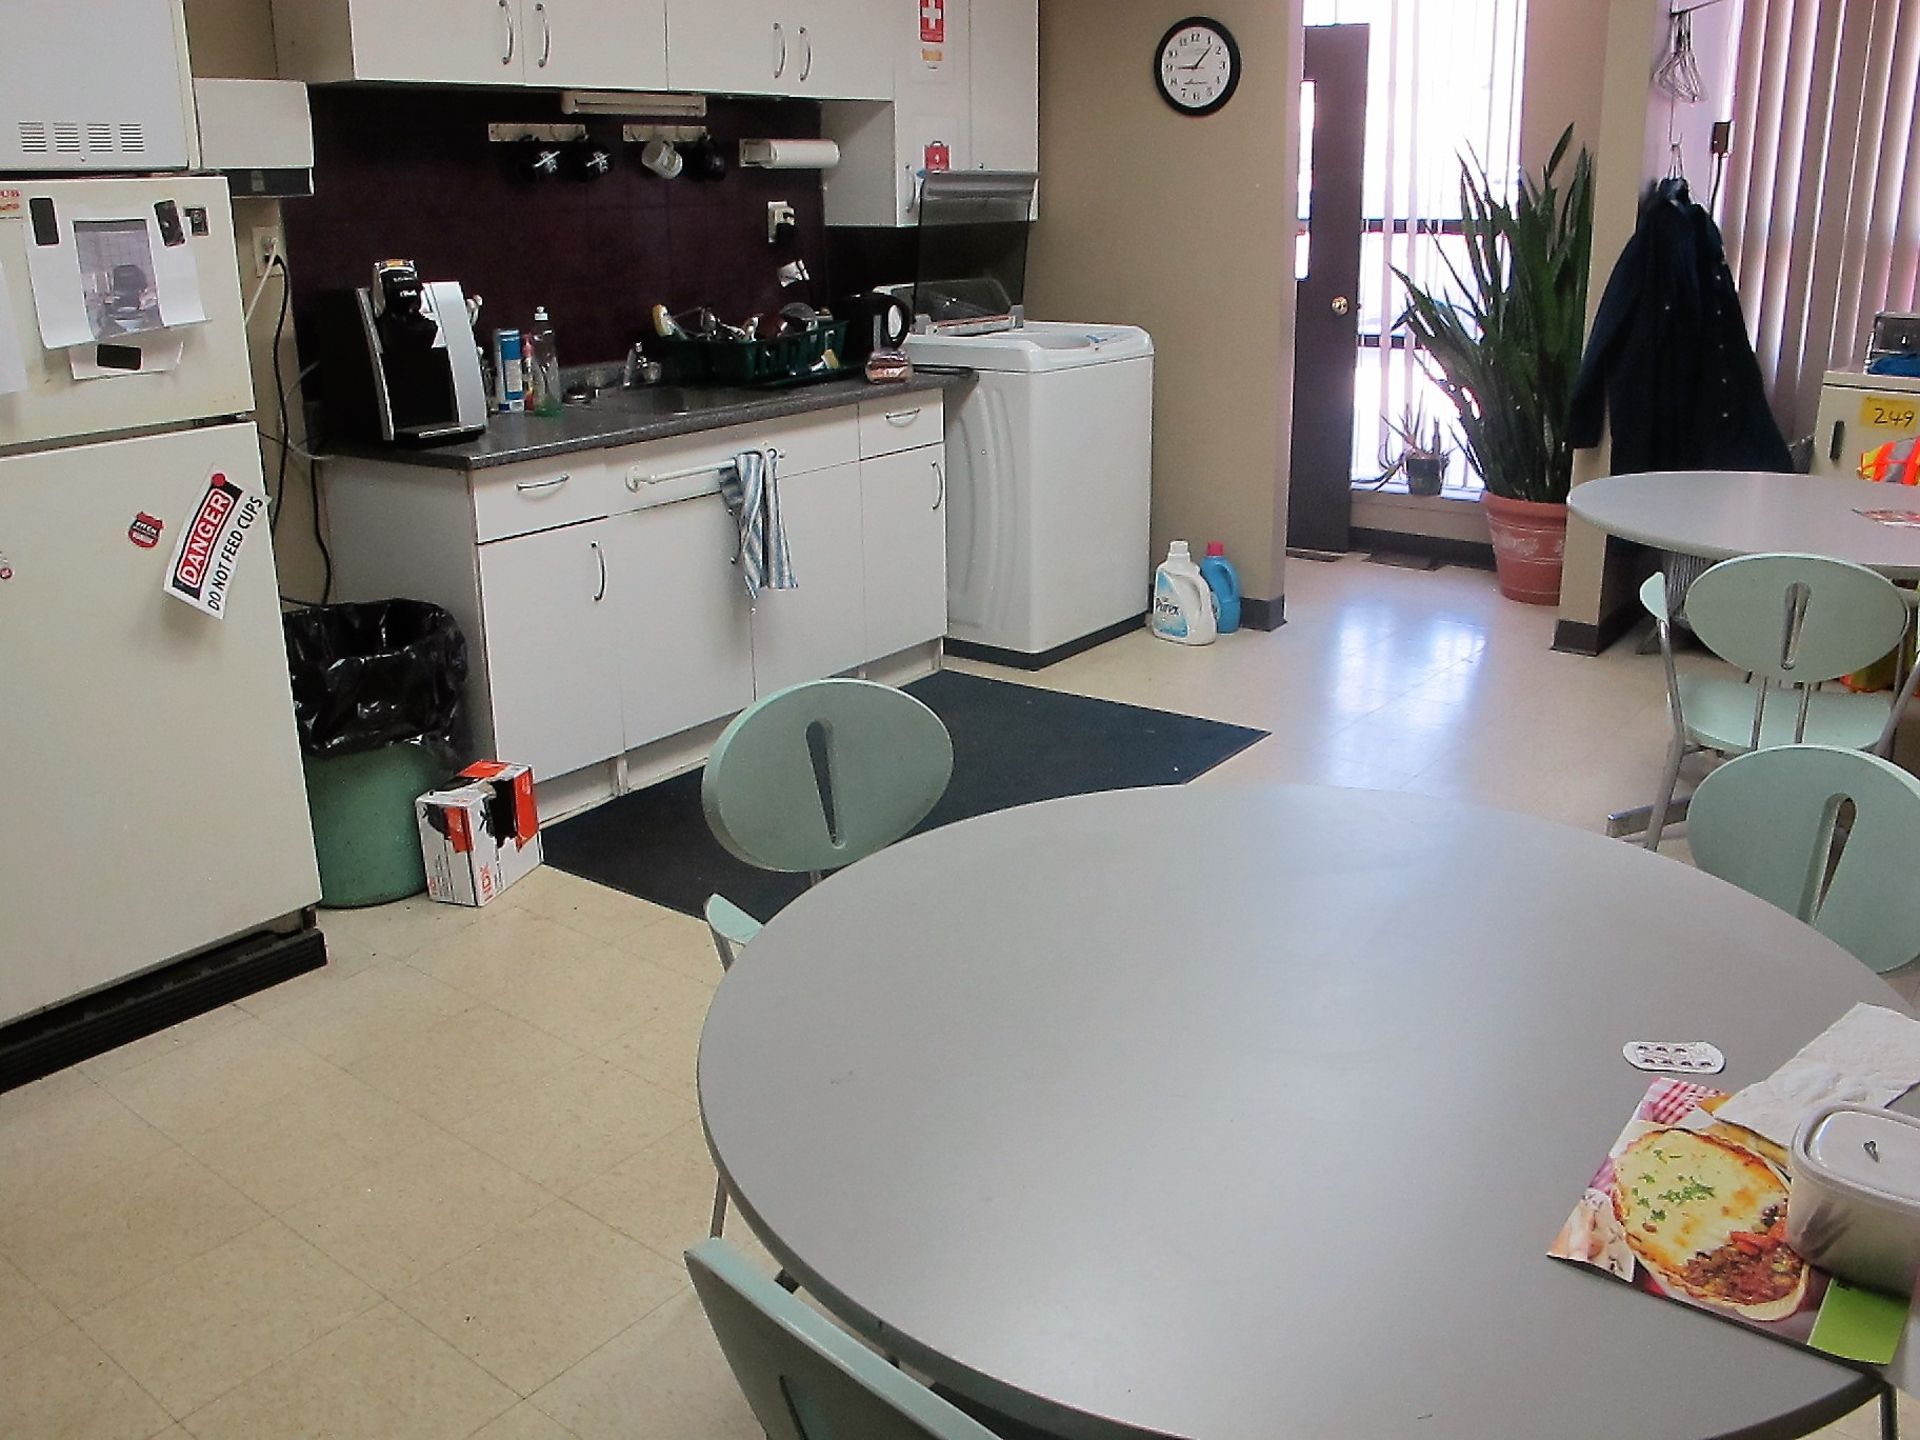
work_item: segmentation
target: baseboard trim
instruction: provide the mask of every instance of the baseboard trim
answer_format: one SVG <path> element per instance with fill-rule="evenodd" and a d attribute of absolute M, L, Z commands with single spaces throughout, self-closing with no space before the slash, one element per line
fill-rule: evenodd
<path fill-rule="evenodd" d="M 324 938 L 317 927 L 309 923 L 294 933 L 260 932 L 0 1027 L 0 1092 L 11 1090 L 327 963 Z"/>
<path fill-rule="evenodd" d="M 1144 627 L 1147 615 L 1143 612 L 1037 654 L 1007 649 L 949 637 L 945 642 L 946 655 L 994 664 L 1025 671 L 1037 671 Z"/>
<path fill-rule="evenodd" d="M 1632 630 L 1639 617 L 1634 607 L 1622 607 L 1598 624 L 1560 620 L 1556 626 L 1552 649 L 1559 652 L 1591 657 L 1598 656 L 1610 648 Z"/>
<path fill-rule="evenodd" d="M 1243 628 L 1266 632 L 1279 629 L 1286 623 L 1284 612 L 1285 601 L 1283 596 L 1267 599 L 1242 596 L 1241 604 L 1241 618 Z"/>
<path fill-rule="evenodd" d="M 1448 563 L 1489 570 L 1495 568 L 1491 544 L 1448 537 L 1430 536 L 1365 528 L 1356 528 L 1351 531 L 1353 547 L 1358 550 L 1381 550 L 1440 560 Z"/>

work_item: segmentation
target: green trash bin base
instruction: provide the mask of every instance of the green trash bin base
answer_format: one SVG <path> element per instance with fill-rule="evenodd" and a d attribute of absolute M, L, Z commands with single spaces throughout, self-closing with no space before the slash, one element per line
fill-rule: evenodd
<path fill-rule="evenodd" d="M 302 756 L 324 908 L 344 909 L 379 905 L 421 893 L 427 887 L 414 806 L 417 796 L 437 787 L 448 774 L 448 765 L 424 744 L 403 741 L 368 752 L 327 758 Z"/>

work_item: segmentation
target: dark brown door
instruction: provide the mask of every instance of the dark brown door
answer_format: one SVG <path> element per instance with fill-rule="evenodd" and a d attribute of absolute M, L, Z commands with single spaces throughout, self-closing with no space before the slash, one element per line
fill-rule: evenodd
<path fill-rule="evenodd" d="M 1298 294 L 1287 545 L 1290 549 L 1338 554 L 1349 549 L 1361 244 L 1369 27 L 1363 24 L 1306 27 L 1303 112 L 1312 127 L 1302 146 L 1307 200 Z"/>

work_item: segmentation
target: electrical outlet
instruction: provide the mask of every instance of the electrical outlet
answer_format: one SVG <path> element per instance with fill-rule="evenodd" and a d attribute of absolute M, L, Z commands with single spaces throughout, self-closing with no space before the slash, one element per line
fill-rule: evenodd
<path fill-rule="evenodd" d="M 251 237 L 256 277 L 265 277 L 276 258 L 282 254 L 280 233 L 272 227 L 261 227 L 252 230 Z"/>
<path fill-rule="evenodd" d="M 797 224 L 796 212 L 790 203 L 783 201 L 774 201 L 767 204 L 768 239 L 769 244 L 777 243 L 782 227 L 791 227 Z"/>
<path fill-rule="evenodd" d="M 1710 153 L 1717 157 L 1725 157 L 1731 154 L 1733 146 L 1733 120 L 1723 120 L 1713 123 L 1711 130 Z"/>

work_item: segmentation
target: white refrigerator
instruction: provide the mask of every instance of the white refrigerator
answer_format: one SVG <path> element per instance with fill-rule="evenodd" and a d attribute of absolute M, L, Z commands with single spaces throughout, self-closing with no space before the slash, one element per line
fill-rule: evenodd
<path fill-rule="evenodd" d="M 227 183 L 216 177 L 171 176 L 0 181 L 0 382 L 0 483 L 0 752 L 6 770 L 0 816 L 0 1026 L 248 936 L 313 906 L 320 897 L 285 661 L 271 527 L 256 509 L 263 487 Z M 95 338 L 77 346 L 48 345 L 50 299 L 57 323 L 74 324 L 70 283 Z M 218 616 L 163 588 L 170 576 L 219 610 Z M 237 523 L 219 523 L 236 508 L 259 517 L 236 543 Z M 29 253 L 68 246 L 78 257 Z"/>

